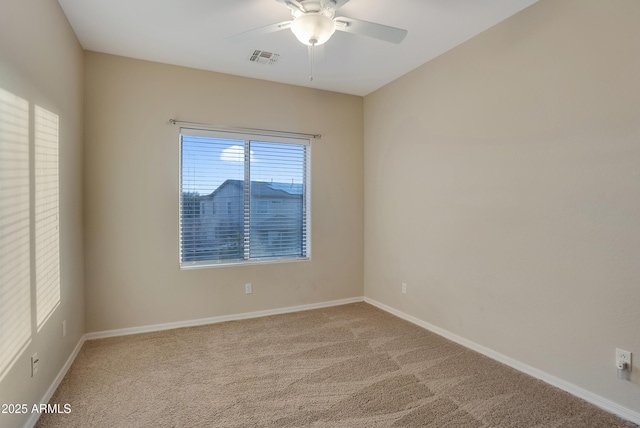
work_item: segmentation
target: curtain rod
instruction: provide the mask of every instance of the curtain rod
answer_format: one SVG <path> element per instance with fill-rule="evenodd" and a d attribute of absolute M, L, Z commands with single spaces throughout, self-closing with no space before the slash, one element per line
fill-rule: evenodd
<path fill-rule="evenodd" d="M 236 132 L 249 134 L 273 136 L 292 137 L 301 137 L 317 139 L 321 139 L 321 134 L 314 134 L 293 132 L 262 129 L 254 128 L 232 127 L 220 125 L 216 125 L 194 122 L 190 122 L 173 119 L 169 119 L 170 124 L 181 125 L 199 127 L 197 128 L 225 132 Z"/>

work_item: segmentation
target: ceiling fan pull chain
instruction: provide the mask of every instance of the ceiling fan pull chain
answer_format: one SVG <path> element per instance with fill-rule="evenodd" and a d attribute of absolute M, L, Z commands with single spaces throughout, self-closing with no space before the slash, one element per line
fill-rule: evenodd
<path fill-rule="evenodd" d="M 309 55 L 310 71 L 310 75 L 309 79 L 312 83 L 313 79 L 313 75 L 314 55 L 314 51 L 315 43 L 309 46 Z"/>

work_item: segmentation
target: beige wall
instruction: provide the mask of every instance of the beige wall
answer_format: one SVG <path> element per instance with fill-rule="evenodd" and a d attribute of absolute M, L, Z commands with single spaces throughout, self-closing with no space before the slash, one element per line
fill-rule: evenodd
<path fill-rule="evenodd" d="M 0 15 L 0 88 L 28 101 L 31 111 L 37 105 L 59 115 L 59 138 L 60 200 L 59 214 L 60 234 L 61 304 L 39 332 L 32 328 L 31 342 L 8 373 L 0 382 L 0 403 L 39 403 L 85 331 L 84 320 L 82 204 L 82 97 L 83 57 L 81 48 L 56 0 L 3 0 Z M 12 415 L 0 414 L 0 427 L 22 426 L 30 415 Z M 40 359 L 39 371 L 34 378 L 30 378 L 30 357 L 36 351 Z M 67 320 L 67 336 L 62 339 L 62 320 Z M 36 310 L 35 301 L 32 297 L 32 312 Z"/>
<path fill-rule="evenodd" d="M 0 18 L 0 87 L 60 115 L 61 206 L 60 211 L 62 300 L 59 308 L 0 383 L 0 402 L 39 402 L 85 330 L 90 332 L 218 316 L 354 297 L 364 295 L 640 412 L 640 368 L 636 362 L 630 382 L 617 380 L 612 361 L 615 346 L 640 354 L 640 295 L 638 291 L 640 234 L 640 98 L 639 3 L 632 0 L 543 0 L 520 14 L 380 90 L 362 98 L 87 52 L 84 57 L 85 153 L 82 148 L 83 59 L 80 47 L 56 1 L 5 0 Z M 309 262 L 180 271 L 178 267 L 178 128 L 167 123 L 169 117 L 228 125 L 323 133 L 323 140 L 313 141 L 313 260 Z M 35 351 L 41 356 L 40 374 L 29 378 L 29 356 Z M 0 415 L 1 426 L 21 426 L 27 417 Z M 244 282 L 254 283 L 254 295 L 244 295 Z M 68 336 L 61 339 L 61 320 L 68 321 Z M 400 282 L 408 282 L 408 295 L 400 294 Z M 82 193 L 84 183 L 85 224 L 83 237 Z M 86 288 L 83 284 L 83 253 L 86 260 Z"/>
<path fill-rule="evenodd" d="M 618 380 L 613 362 L 616 346 L 640 355 L 640 28 L 640 2 L 629 0 L 544 0 L 365 98 L 365 296 L 378 301 L 632 409 L 640 412 L 640 358 L 636 358 L 631 381 Z M 408 294 L 401 295 L 401 282 L 408 283 Z"/>
<path fill-rule="evenodd" d="M 85 145 L 86 281 L 87 333 L 242 313 L 363 296 L 363 98 L 89 52 L 85 53 Z M 232 126 L 321 133 L 324 138 L 312 141 L 312 260 L 307 262 L 181 270 L 178 263 L 178 229 L 179 127 L 169 124 L 170 118 Z M 253 295 L 244 295 L 245 282 L 253 282 Z"/>

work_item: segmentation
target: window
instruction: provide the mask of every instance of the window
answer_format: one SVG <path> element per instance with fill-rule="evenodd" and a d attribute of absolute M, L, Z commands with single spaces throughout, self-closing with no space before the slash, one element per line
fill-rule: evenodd
<path fill-rule="evenodd" d="M 59 209 L 58 204 L 59 196 L 58 151 L 59 119 L 57 115 L 35 105 L 35 245 L 36 299 L 37 307 L 36 314 L 38 331 L 60 303 L 59 240 L 59 221 L 58 217 Z"/>
<path fill-rule="evenodd" d="M 180 267 L 308 259 L 310 255 L 309 225 L 310 185 L 310 140 L 285 137 L 260 136 L 182 128 L 180 139 L 181 154 L 180 189 Z M 209 203 L 212 210 L 199 208 Z"/>
<path fill-rule="evenodd" d="M 0 344 L 0 381 L 4 378 L 34 336 L 46 323 L 60 303 L 59 202 L 59 119 L 58 115 L 0 88 Z"/>
<path fill-rule="evenodd" d="M 29 102 L 0 88 L 0 316 L 0 381 L 30 341 L 31 328 L 30 207 L 29 123 Z"/>

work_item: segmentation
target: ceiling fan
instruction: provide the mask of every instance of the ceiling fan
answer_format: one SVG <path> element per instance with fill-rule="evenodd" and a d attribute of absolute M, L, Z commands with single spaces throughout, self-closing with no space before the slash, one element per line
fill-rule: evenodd
<path fill-rule="evenodd" d="M 232 36 L 233 40 L 243 40 L 283 30 L 290 29 L 300 42 L 309 46 L 318 46 L 323 44 L 333 35 L 336 30 L 369 37 L 397 44 L 401 43 L 407 34 L 407 30 L 397 28 L 342 16 L 336 17 L 334 13 L 350 0 L 276 0 L 290 9 L 292 14 L 292 20 L 269 25 Z"/>

